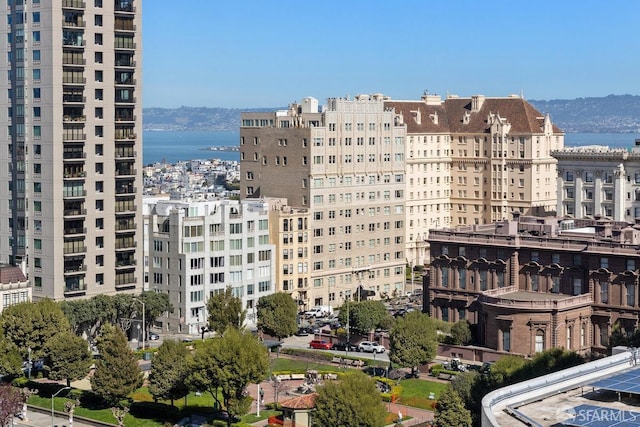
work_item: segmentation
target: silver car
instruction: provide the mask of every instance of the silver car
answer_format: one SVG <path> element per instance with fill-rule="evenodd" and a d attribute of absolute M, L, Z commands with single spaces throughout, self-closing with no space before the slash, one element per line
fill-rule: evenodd
<path fill-rule="evenodd" d="M 385 347 L 376 342 L 368 341 L 363 341 L 358 344 L 357 350 L 363 352 L 378 353 L 382 353 L 386 351 Z"/>

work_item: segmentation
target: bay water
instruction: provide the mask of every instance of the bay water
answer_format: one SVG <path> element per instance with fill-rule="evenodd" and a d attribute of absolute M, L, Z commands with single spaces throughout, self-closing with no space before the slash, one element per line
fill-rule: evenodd
<path fill-rule="evenodd" d="M 143 164 L 150 164 L 163 161 L 168 164 L 195 159 L 219 159 L 240 161 L 240 155 L 238 151 L 209 151 L 208 147 L 239 146 L 239 131 L 144 131 L 143 152 Z M 635 145 L 635 140 L 640 138 L 640 134 L 626 133 L 566 133 L 565 138 L 565 146 L 570 147 L 588 145 L 602 145 L 614 148 L 630 148 Z"/>

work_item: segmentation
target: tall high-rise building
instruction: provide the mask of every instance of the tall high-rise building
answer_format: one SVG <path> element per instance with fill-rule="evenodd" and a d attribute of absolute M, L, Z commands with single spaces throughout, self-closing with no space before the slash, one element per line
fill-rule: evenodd
<path fill-rule="evenodd" d="M 8 0 L 5 24 L 0 32 L 7 51 L 0 59 L 0 86 L 4 89 L 0 98 L 0 128 L 4 128 L 3 147 L 0 151 L 0 178 L 9 183 L 0 188 L 0 261 L 15 263 L 26 261 L 28 276 L 33 286 L 33 299 L 48 297 L 58 300 L 142 289 L 142 242 L 141 193 L 142 119 L 141 100 L 141 0 Z"/>

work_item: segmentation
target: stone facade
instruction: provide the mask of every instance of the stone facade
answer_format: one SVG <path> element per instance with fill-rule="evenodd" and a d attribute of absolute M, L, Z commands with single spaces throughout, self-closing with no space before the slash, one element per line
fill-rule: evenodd
<path fill-rule="evenodd" d="M 481 343 L 497 350 L 529 355 L 553 347 L 563 347 L 582 352 L 605 352 L 613 327 L 619 327 L 625 334 L 636 330 L 640 308 L 638 301 L 638 273 L 640 265 L 640 227 L 630 223 L 601 220 L 569 220 L 517 216 L 517 219 L 447 230 L 431 230 L 430 239 L 433 257 L 425 299 L 425 307 L 433 317 L 453 322 L 463 319 L 478 325 L 478 337 Z"/>

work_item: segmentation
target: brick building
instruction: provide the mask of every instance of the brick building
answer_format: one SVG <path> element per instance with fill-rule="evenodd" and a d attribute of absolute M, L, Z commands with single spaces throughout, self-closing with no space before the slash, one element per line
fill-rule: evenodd
<path fill-rule="evenodd" d="M 442 230 L 431 230 L 429 240 L 433 257 L 425 298 L 426 309 L 435 318 L 453 322 L 464 319 L 477 326 L 479 343 L 494 349 L 529 355 L 554 347 L 562 347 L 584 353 L 605 353 L 613 327 L 619 327 L 623 333 L 632 333 L 638 325 L 638 269 L 640 265 L 640 225 L 600 219 L 566 220 L 515 215 L 513 220 Z"/>

